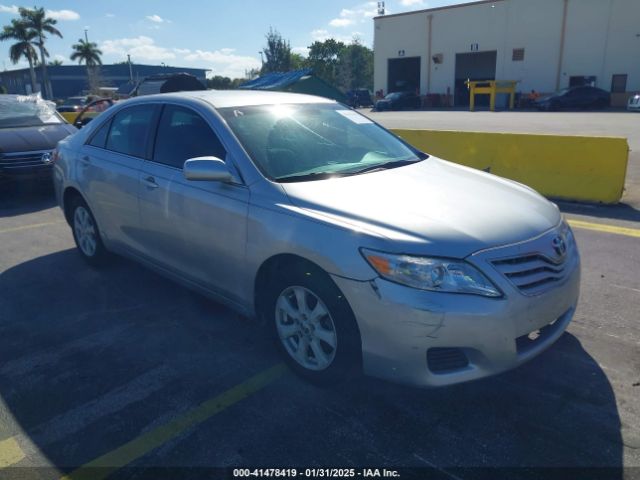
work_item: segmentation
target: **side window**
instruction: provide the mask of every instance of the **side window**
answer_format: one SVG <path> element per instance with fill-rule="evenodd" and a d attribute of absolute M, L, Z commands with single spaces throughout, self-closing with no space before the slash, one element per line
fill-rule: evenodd
<path fill-rule="evenodd" d="M 109 130 L 111 123 L 111 119 L 103 124 L 93 136 L 88 143 L 89 145 L 100 148 L 105 148 L 106 141 Z"/>
<path fill-rule="evenodd" d="M 159 123 L 156 137 L 153 161 L 182 169 L 185 161 L 191 158 L 203 156 L 214 156 L 224 160 L 226 155 L 224 148 L 216 135 L 200 115 L 187 108 L 171 105 L 165 105 Z"/>
<path fill-rule="evenodd" d="M 106 148 L 113 151 L 141 158 L 145 157 L 147 143 L 149 134 L 152 124 L 155 109 L 155 105 L 138 105 L 123 110 L 116 114 L 111 123 L 111 128 L 107 137 Z"/>

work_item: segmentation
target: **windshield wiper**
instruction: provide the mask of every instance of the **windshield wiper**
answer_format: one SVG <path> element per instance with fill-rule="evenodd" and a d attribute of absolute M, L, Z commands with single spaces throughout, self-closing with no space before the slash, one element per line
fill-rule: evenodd
<path fill-rule="evenodd" d="M 361 169 L 355 170 L 350 171 L 345 173 L 349 175 L 355 175 L 377 171 L 380 171 L 399 167 L 420 162 L 424 159 L 413 159 L 411 160 L 403 160 L 393 161 L 381 164 L 372 165 Z"/>
<path fill-rule="evenodd" d="M 302 174 L 297 174 L 280 177 L 275 178 L 276 181 L 282 183 L 287 183 L 304 181 L 313 180 L 318 180 L 328 178 L 336 177 L 341 175 L 340 173 L 330 172 L 314 172 L 310 173 Z"/>

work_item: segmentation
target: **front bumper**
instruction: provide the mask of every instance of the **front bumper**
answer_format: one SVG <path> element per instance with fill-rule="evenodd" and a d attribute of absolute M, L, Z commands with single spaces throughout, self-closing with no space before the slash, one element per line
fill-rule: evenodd
<path fill-rule="evenodd" d="M 482 378 L 514 368 L 540 354 L 560 337 L 573 317 L 579 297 L 580 269 L 577 249 L 563 281 L 544 293 L 533 296 L 524 295 L 506 279 L 491 277 L 505 294 L 503 298 L 495 299 L 479 296 L 420 291 L 378 278 L 369 282 L 356 281 L 339 277 L 333 278 L 349 302 L 355 314 L 361 334 L 364 373 L 396 382 L 422 386 L 443 386 Z M 433 362 L 444 361 L 444 369 Z"/>

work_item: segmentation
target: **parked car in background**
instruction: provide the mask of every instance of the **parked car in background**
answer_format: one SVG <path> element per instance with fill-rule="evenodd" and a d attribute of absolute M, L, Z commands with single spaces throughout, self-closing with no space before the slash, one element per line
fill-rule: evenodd
<path fill-rule="evenodd" d="M 131 96 L 138 96 L 162 93 L 166 93 L 182 91 L 189 91 L 206 90 L 206 86 L 193 75 L 185 73 L 178 73 L 174 74 L 157 74 L 144 78 L 136 87 Z"/>
<path fill-rule="evenodd" d="M 372 98 L 371 93 L 368 89 L 354 89 L 356 90 L 351 90 L 346 93 L 347 101 L 348 105 L 354 108 L 366 107 L 370 107 L 374 105 Z"/>
<path fill-rule="evenodd" d="M 57 111 L 61 113 L 76 112 L 80 111 L 88 102 L 88 96 L 74 96 L 66 99 L 62 104 L 57 107 Z"/>
<path fill-rule="evenodd" d="M 482 378 L 513 368 L 541 353 L 562 335 L 575 311 L 579 293 L 580 259 L 572 232 L 555 205 L 522 184 L 436 158 L 419 151 L 359 113 L 329 99 L 281 92 L 212 90 L 140 97 L 114 106 L 77 133 L 58 144 L 54 177 L 57 199 L 72 230 L 80 255 L 93 266 L 106 262 L 109 251 L 126 255 L 165 275 L 213 297 L 243 313 L 263 318 L 286 361 L 295 371 L 315 382 L 333 382 L 363 368 L 367 374 L 421 386 L 440 386 Z"/>
<path fill-rule="evenodd" d="M 375 105 L 375 110 L 380 111 L 411 109 L 416 109 L 421 107 L 421 99 L 415 92 L 407 91 L 395 92 L 387 94 L 383 99 L 377 101 Z"/>
<path fill-rule="evenodd" d="M 630 111 L 640 111 L 640 94 L 637 94 L 632 96 L 628 99 L 627 106 L 627 110 Z"/>
<path fill-rule="evenodd" d="M 534 106 L 539 110 L 543 110 L 552 111 L 566 109 L 604 109 L 610 105 L 610 93 L 602 89 L 590 86 L 573 87 L 566 88 L 551 95 L 539 98 L 535 101 Z"/>
<path fill-rule="evenodd" d="M 116 100 L 109 98 L 99 98 L 92 101 L 88 104 L 79 112 L 75 116 L 71 123 L 77 128 L 81 128 L 97 117 L 97 116 L 111 107 L 116 103 Z"/>
<path fill-rule="evenodd" d="M 17 95 L 0 95 L 0 178 L 22 178 L 51 175 L 52 161 L 52 153 L 58 141 L 75 132 L 76 128 L 68 124 L 56 111 L 54 103 L 42 100 L 38 95 L 25 96 Z"/>

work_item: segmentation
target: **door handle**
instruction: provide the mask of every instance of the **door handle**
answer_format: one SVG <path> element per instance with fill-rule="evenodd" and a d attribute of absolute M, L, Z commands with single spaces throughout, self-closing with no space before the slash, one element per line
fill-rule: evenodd
<path fill-rule="evenodd" d="M 82 157 L 80 161 L 83 167 L 88 167 L 91 163 L 90 157 L 86 155 Z"/>
<path fill-rule="evenodd" d="M 159 185 L 156 182 L 154 177 L 153 176 L 149 176 L 145 178 L 144 177 L 143 181 L 148 188 L 152 188 L 153 189 L 158 188 Z"/>

